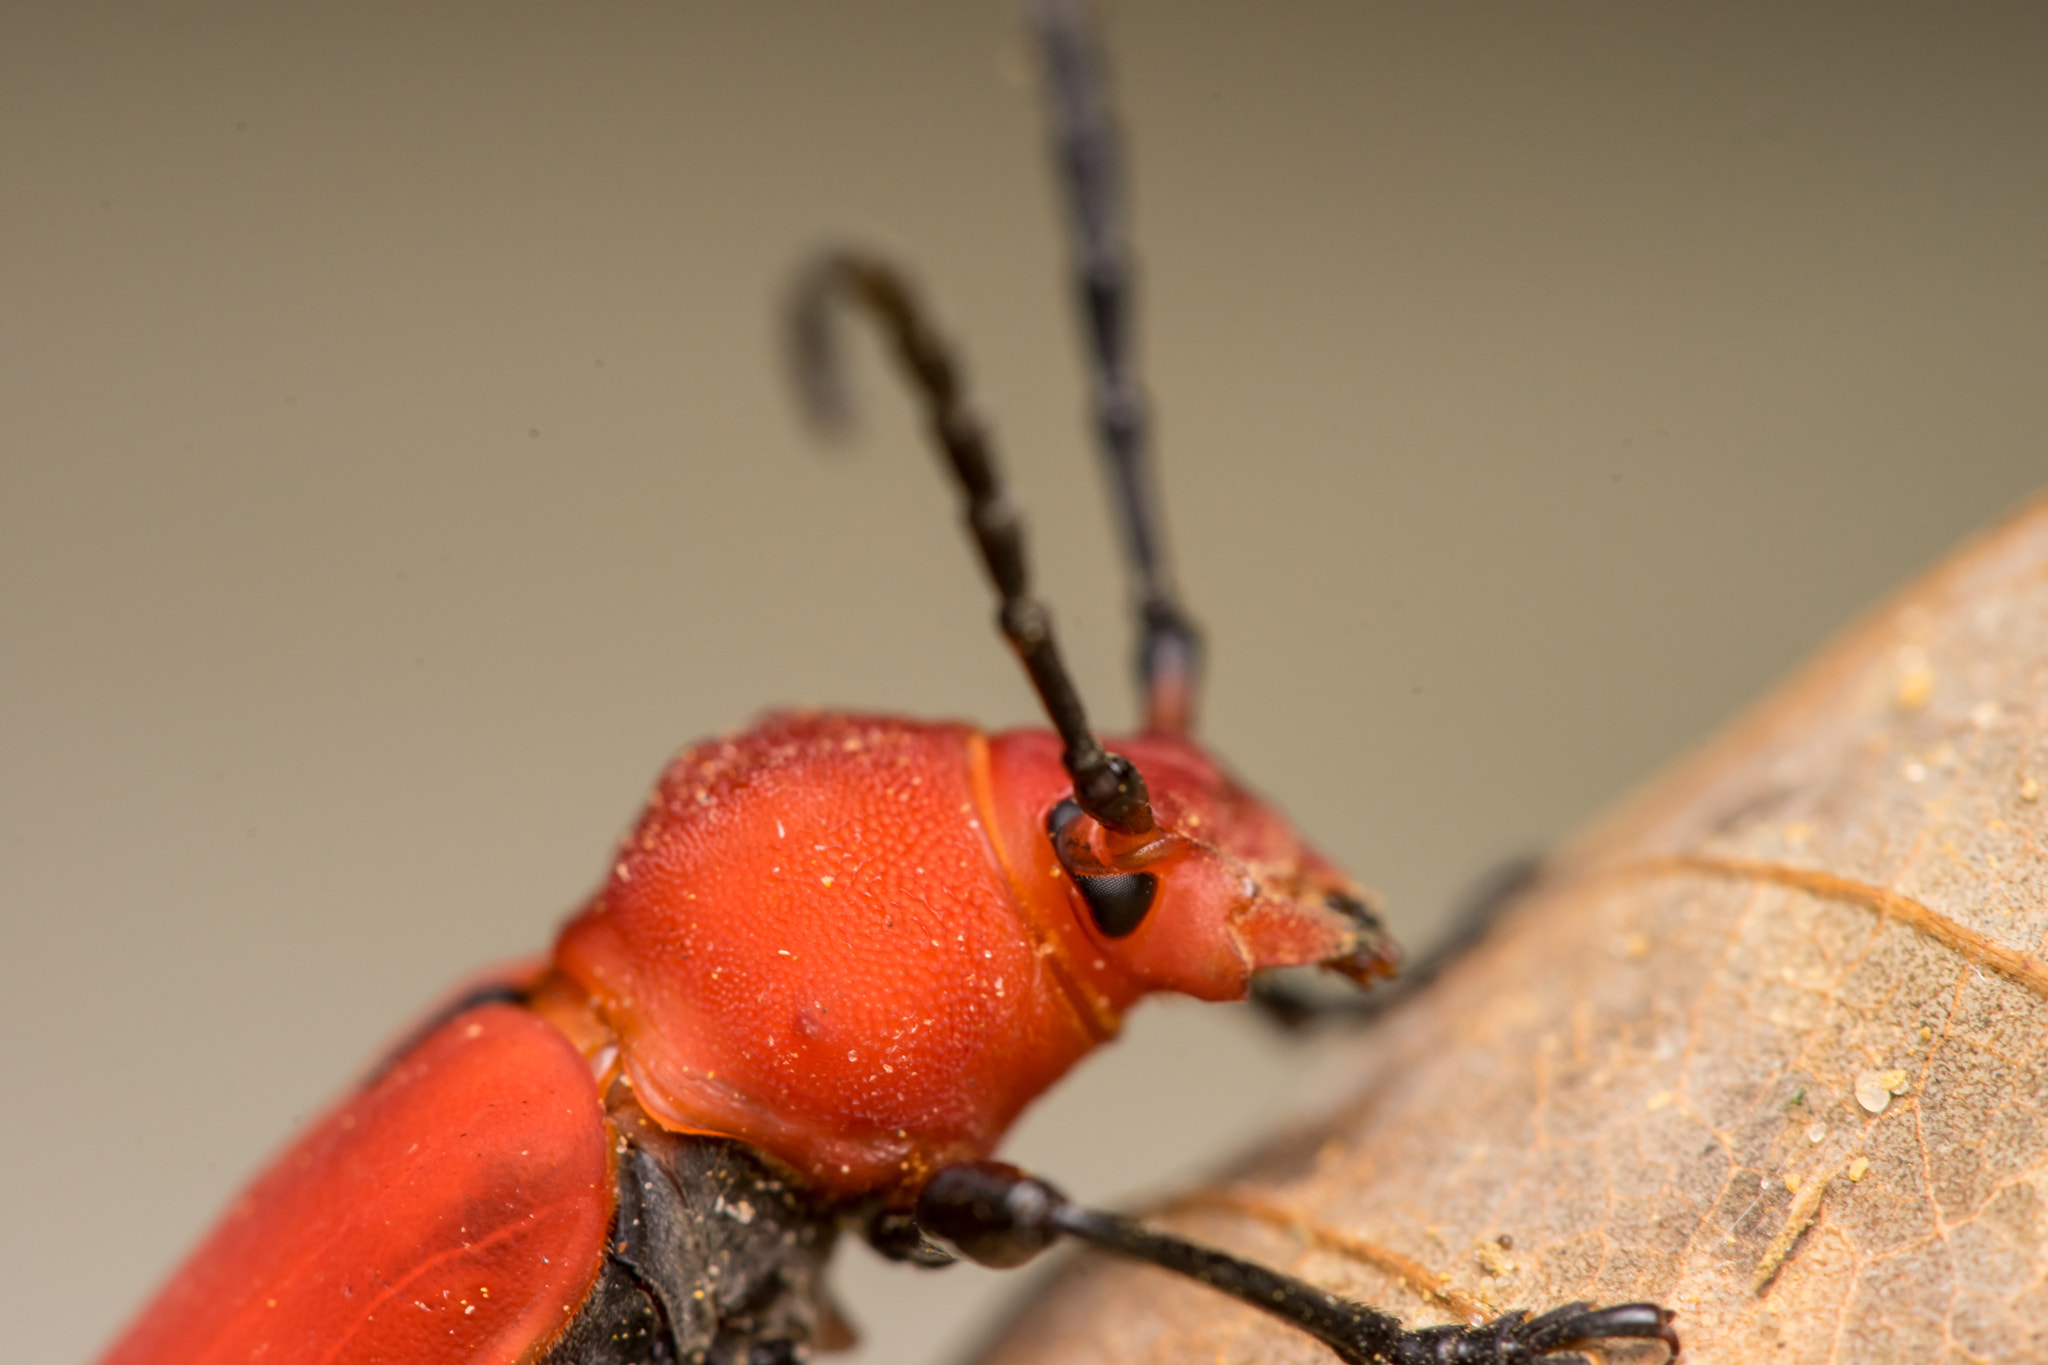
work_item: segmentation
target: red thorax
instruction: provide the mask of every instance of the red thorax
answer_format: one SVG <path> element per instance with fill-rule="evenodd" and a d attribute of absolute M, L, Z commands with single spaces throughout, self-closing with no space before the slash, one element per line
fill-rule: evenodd
<path fill-rule="evenodd" d="M 1089 1050 L 1117 1033 L 1123 1013 L 1145 994 L 1168 989 L 1211 1000 L 1243 997 L 1254 969 L 1320 962 L 1362 979 L 1392 970 L 1391 947 L 1357 908 L 1357 889 L 1302 843 L 1282 817 L 1245 791 L 1189 740 L 1152 734 L 1112 742 L 1146 777 L 1159 829 L 1150 840 L 1116 840 L 1087 820 L 1083 832 L 1104 866 L 1158 877 L 1153 907 L 1135 931 L 1114 940 L 1100 932 L 1053 850 L 1046 817 L 1071 791 L 1054 735 L 1036 730 L 986 736 L 967 726 L 843 714 L 776 715 L 748 733 L 690 748 L 670 765 L 603 885 L 560 936 L 555 959 L 617 1042 L 616 1066 L 647 1112 L 669 1128 L 737 1137 L 781 1158 L 826 1194 L 913 1191 L 936 1166 L 987 1156 L 1019 1112 Z"/>

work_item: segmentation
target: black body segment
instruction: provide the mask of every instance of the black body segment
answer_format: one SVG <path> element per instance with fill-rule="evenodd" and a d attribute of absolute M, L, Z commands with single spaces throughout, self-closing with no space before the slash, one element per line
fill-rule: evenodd
<path fill-rule="evenodd" d="M 621 1256 L 608 1253 L 595 1286 L 564 1332 L 542 1360 L 542 1365 L 674 1365 L 676 1346 L 649 1288 L 635 1275 Z"/>
<path fill-rule="evenodd" d="M 777 1365 L 807 1359 L 811 1350 L 846 1344 L 851 1337 L 825 1293 L 822 1274 L 837 1231 L 831 1212 L 806 1199 L 801 1188 L 740 1142 L 659 1131 L 627 1100 L 608 1106 L 623 1141 L 616 1159 L 617 1212 L 600 1279 L 570 1324 L 543 1359 L 543 1365 Z"/>

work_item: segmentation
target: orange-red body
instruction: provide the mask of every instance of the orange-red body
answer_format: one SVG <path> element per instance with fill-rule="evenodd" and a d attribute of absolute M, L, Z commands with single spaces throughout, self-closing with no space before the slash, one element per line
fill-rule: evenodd
<path fill-rule="evenodd" d="M 660 1127 L 738 1139 L 769 1155 L 826 1204 L 866 1197 L 906 1204 L 936 1167 L 989 1155 L 1019 1111 L 1118 1026 L 1142 995 L 1167 989 L 1210 999 L 1242 997 L 1254 969 L 1320 962 L 1361 978 L 1392 969 L 1388 949 L 1340 876 L 1185 737 L 1147 734 L 1114 743 L 1146 777 L 1158 826 L 1146 837 L 1115 836 L 1085 820 L 1065 829 L 1089 864 L 1155 876 L 1158 891 L 1137 929 L 1113 938 L 1096 926 L 1054 847 L 1047 817 L 1072 790 L 1053 735 L 840 714 L 774 716 L 749 732 L 689 749 L 671 765 L 596 893 L 566 928 L 521 1005 L 491 1005 L 456 1016 L 320 1122 L 263 1175 L 110 1355 L 105 1365 L 189 1365 L 203 1361 L 527 1361 L 538 1359 L 597 1276 L 615 1203 L 613 1096 L 622 1093 Z"/>
<path fill-rule="evenodd" d="M 1231 856 L 1206 866 L 1188 858 L 1138 932 L 1111 945 L 1092 933 L 1049 843 L 1045 816 L 1071 789 L 1052 735 L 1032 730 L 988 737 L 966 726 L 845 715 L 781 716 L 744 735 L 690 749 L 672 765 L 602 888 L 560 937 L 557 965 L 586 989 L 621 1040 L 621 1062 L 649 1113 L 673 1127 L 738 1136 L 784 1159 L 820 1188 L 845 1194 L 916 1181 L 936 1165 L 988 1155 L 1018 1112 L 1090 1049 L 1116 1033 L 1123 1013 L 1147 992 L 1172 988 L 1213 1000 L 1241 996 L 1254 967 L 1319 961 L 1337 954 L 1346 925 L 1311 915 L 1291 924 L 1270 895 L 1241 895 L 1246 878 L 1300 878 L 1306 852 L 1283 822 L 1245 796 L 1188 740 L 1140 737 L 1117 742 L 1150 781 L 1161 825 L 1209 835 Z"/>
<path fill-rule="evenodd" d="M 105 1365 L 337 1365 L 341 1362 L 470 1362 L 512 1365 L 559 1332 L 594 1281 L 612 1212 L 610 1147 L 587 1066 L 559 1033 L 529 1011 L 500 1003 L 465 1012 L 436 1030 L 316 1123 L 243 1193 L 101 1363 Z"/>

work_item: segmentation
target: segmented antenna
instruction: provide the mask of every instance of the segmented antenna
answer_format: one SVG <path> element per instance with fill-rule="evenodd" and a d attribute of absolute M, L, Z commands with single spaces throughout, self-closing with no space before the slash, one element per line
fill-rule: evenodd
<path fill-rule="evenodd" d="M 966 405 L 956 362 L 898 269 L 872 256 L 847 250 L 826 253 L 800 279 L 791 314 L 790 349 L 798 390 L 811 417 L 825 426 L 842 421 L 846 411 L 832 305 L 836 302 L 859 308 L 878 324 L 923 407 L 931 436 L 946 458 L 963 497 L 966 521 L 999 597 L 998 625 L 1025 668 L 1063 744 L 1063 758 L 1080 808 L 1104 826 L 1130 835 L 1151 832 L 1154 822 L 1143 778 L 1129 761 L 1105 750 L 1090 728 L 1079 695 L 1058 653 L 1048 610 L 1031 593 L 1021 517 L 1006 494 L 985 428 Z"/>
<path fill-rule="evenodd" d="M 1099 41 L 1085 0 L 1029 0 L 1043 52 L 1045 96 L 1066 206 L 1093 388 L 1092 405 L 1097 436 L 1113 484 L 1141 630 L 1137 663 L 1148 731 L 1180 734 L 1191 727 L 1200 683 L 1201 641 L 1198 629 L 1181 606 L 1171 572 L 1148 451 L 1148 416 L 1132 353 L 1133 271 L 1123 226 L 1123 181 L 1119 143 Z"/>

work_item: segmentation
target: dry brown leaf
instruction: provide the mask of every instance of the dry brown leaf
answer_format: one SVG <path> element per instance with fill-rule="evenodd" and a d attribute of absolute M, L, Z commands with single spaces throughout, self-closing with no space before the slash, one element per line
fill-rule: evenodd
<path fill-rule="evenodd" d="M 1875 1365 L 2048 1360 L 2048 801 L 2048 499 L 1981 539 L 1837 642 L 1756 710 L 1561 852 L 1545 882 L 1471 958 L 1359 1044 L 1354 1078 L 1324 1119 L 1246 1159 L 1227 1184 L 1170 1210 L 1168 1223 L 1420 1321 L 1571 1300 L 1656 1300 L 1679 1311 L 1688 1362 L 1866 1362 Z M 1012 1324 L 990 1362 L 1329 1362 L 1323 1349 L 1256 1313 L 1158 1272 L 1083 1257 Z"/>

